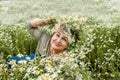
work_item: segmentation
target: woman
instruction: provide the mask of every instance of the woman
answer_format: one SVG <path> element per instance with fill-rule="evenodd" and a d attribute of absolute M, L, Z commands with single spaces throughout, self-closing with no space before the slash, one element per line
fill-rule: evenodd
<path fill-rule="evenodd" d="M 44 30 L 43 30 L 38 27 L 42 27 L 44 26 L 52 23 L 55 22 L 55 19 L 44 20 L 42 19 L 34 19 L 27 23 L 27 27 L 26 25 L 28 31 L 29 31 L 31 35 L 35 37 L 38 41 L 38 43 L 36 51 L 36 55 L 42 56 L 40 55 L 50 56 L 55 54 L 59 54 L 64 52 L 71 43 L 73 38 L 73 33 L 72 29 L 65 25 L 66 24 L 58 23 L 56 24 L 52 31 L 52 35 L 47 34 Z"/>

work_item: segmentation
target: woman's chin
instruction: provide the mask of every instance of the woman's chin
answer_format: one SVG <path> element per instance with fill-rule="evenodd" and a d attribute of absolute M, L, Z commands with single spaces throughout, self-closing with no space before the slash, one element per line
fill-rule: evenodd
<path fill-rule="evenodd" d="M 59 46 L 53 45 L 50 47 L 54 50 L 59 50 L 61 48 Z"/>
<path fill-rule="evenodd" d="M 61 49 L 59 47 L 55 46 L 51 47 L 55 50 Z"/>

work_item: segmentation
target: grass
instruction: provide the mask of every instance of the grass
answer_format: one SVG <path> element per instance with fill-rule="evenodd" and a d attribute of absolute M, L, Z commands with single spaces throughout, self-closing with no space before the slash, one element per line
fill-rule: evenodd
<path fill-rule="evenodd" d="M 45 16 L 43 15 L 49 15 L 51 14 L 60 16 L 67 15 L 73 16 L 80 15 L 90 17 L 94 17 L 100 19 L 101 19 L 108 22 L 112 22 L 112 20 L 118 18 L 119 14 L 119 5 L 120 1 L 116 0 L 83 0 L 76 0 L 72 1 L 68 0 L 44 0 L 35 0 L 37 1 L 31 0 L 27 1 L 27 0 L 22 1 L 12 0 L 8 0 L 4 1 L 5 0 L 1 1 L 0 0 L 0 4 L 1 8 L 4 7 L 6 8 L 0 10 L 2 12 L 0 13 L 2 16 L 0 18 L 3 24 L 9 24 L 13 23 L 13 24 L 21 22 L 21 21 L 24 22 L 30 19 L 35 18 L 41 18 Z"/>
<path fill-rule="evenodd" d="M 81 60 L 85 62 L 84 67 L 85 65 L 85 70 L 89 71 L 92 74 L 89 74 L 93 79 L 98 80 L 103 80 L 103 79 L 107 80 L 111 79 L 112 80 L 116 80 L 120 78 L 120 69 L 119 65 L 120 59 L 119 61 L 120 55 L 120 26 L 119 19 L 120 21 L 120 6 L 119 8 L 120 1 L 118 0 L 34 0 L 26 0 L 22 1 L 14 0 L 1 0 L 0 3 L 0 47 L 0 51 L 4 53 L 6 58 L 9 55 L 16 55 L 19 53 L 25 54 L 34 53 L 35 51 L 36 46 L 36 42 L 29 34 L 26 30 L 25 26 L 27 21 L 28 21 L 35 18 L 51 18 L 49 17 L 55 16 L 58 20 L 62 20 L 64 22 L 72 25 L 74 29 L 76 34 L 75 41 L 70 47 L 69 49 L 71 50 L 78 55 L 80 54 L 78 53 L 84 52 L 86 57 Z M 76 74 L 79 72 L 73 70 L 72 75 L 74 71 Z M 76 68 L 80 71 L 81 71 L 81 68 Z M 68 68 L 68 72 L 69 74 L 69 70 Z M 15 76 L 18 77 L 20 76 Z"/>

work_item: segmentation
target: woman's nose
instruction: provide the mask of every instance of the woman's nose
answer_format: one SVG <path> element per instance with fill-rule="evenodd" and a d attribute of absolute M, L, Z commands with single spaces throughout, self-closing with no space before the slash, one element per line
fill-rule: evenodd
<path fill-rule="evenodd" d="M 61 42 L 61 38 L 59 38 L 58 37 L 57 42 Z"/>

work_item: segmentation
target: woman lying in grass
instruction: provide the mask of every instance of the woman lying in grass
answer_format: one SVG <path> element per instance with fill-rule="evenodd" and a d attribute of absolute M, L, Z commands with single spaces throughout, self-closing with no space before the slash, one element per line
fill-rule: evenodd
<path fill-rule="evenodd" d="M 68 26 L 64 24 L 60 23 L 57 23 L 53 29 L 52 31 L 52 35 L 47 34 L 44 30 L 38 28 L 40 27 L 44 27 L 42 26 L 48 25 L 54 22 L 56 20 L 54 19 L 47 20 L 37 19 L 33 19 L 35 20 L 31 20 L 29 23 L 28 21 L 27 28 L 31 35 L 35 37 L 38 41 L 38 43 L 36 51 L 36 55 L 40 55 L 38 56 L 42 55 L 51 56 L 51 55 L 63 53 L 71 43 L 73 38 L 73 33 L 72 29 Z"/>
<path fill-rule="evenodd" d="M 44 20 L 46 19 L 42 20 L 44 19 L 35 19 L 33 20 L 32 20 L 28 22 L 26 28 L 27 26 L 27 29 L 33 37 L 34 37 L 38 40 L 38 44 L 36 50 L 36 54 L 33 54 L 29 55 L 30 59 L 34 59 L 35 56 L 52 56 L 62 54 L 64 52 L 66 53 L 62 55 L 64 56 L 62 57 L 65 57 L 65 54 L 67 54 L 67 49 L 68 47 L 72 42 L 74 35 L 74 34 L 71 28 L 65 24 L 59 23 L 61 22 L 57 23 L 56 23 L 55 27 L 52 30 L 52 35 L 48 34 L 42 29 L 43 26 L 51 24 L 57 21 L 54 19 Z M 27 57 L 23 55 L 22 57 L 17 56 L 15 57 L 10 58 L 9 61 L 14 60 L 16 60 L 16 63 L 18 63 L 18 61 L 23 60 L 27 60 Z"/>

